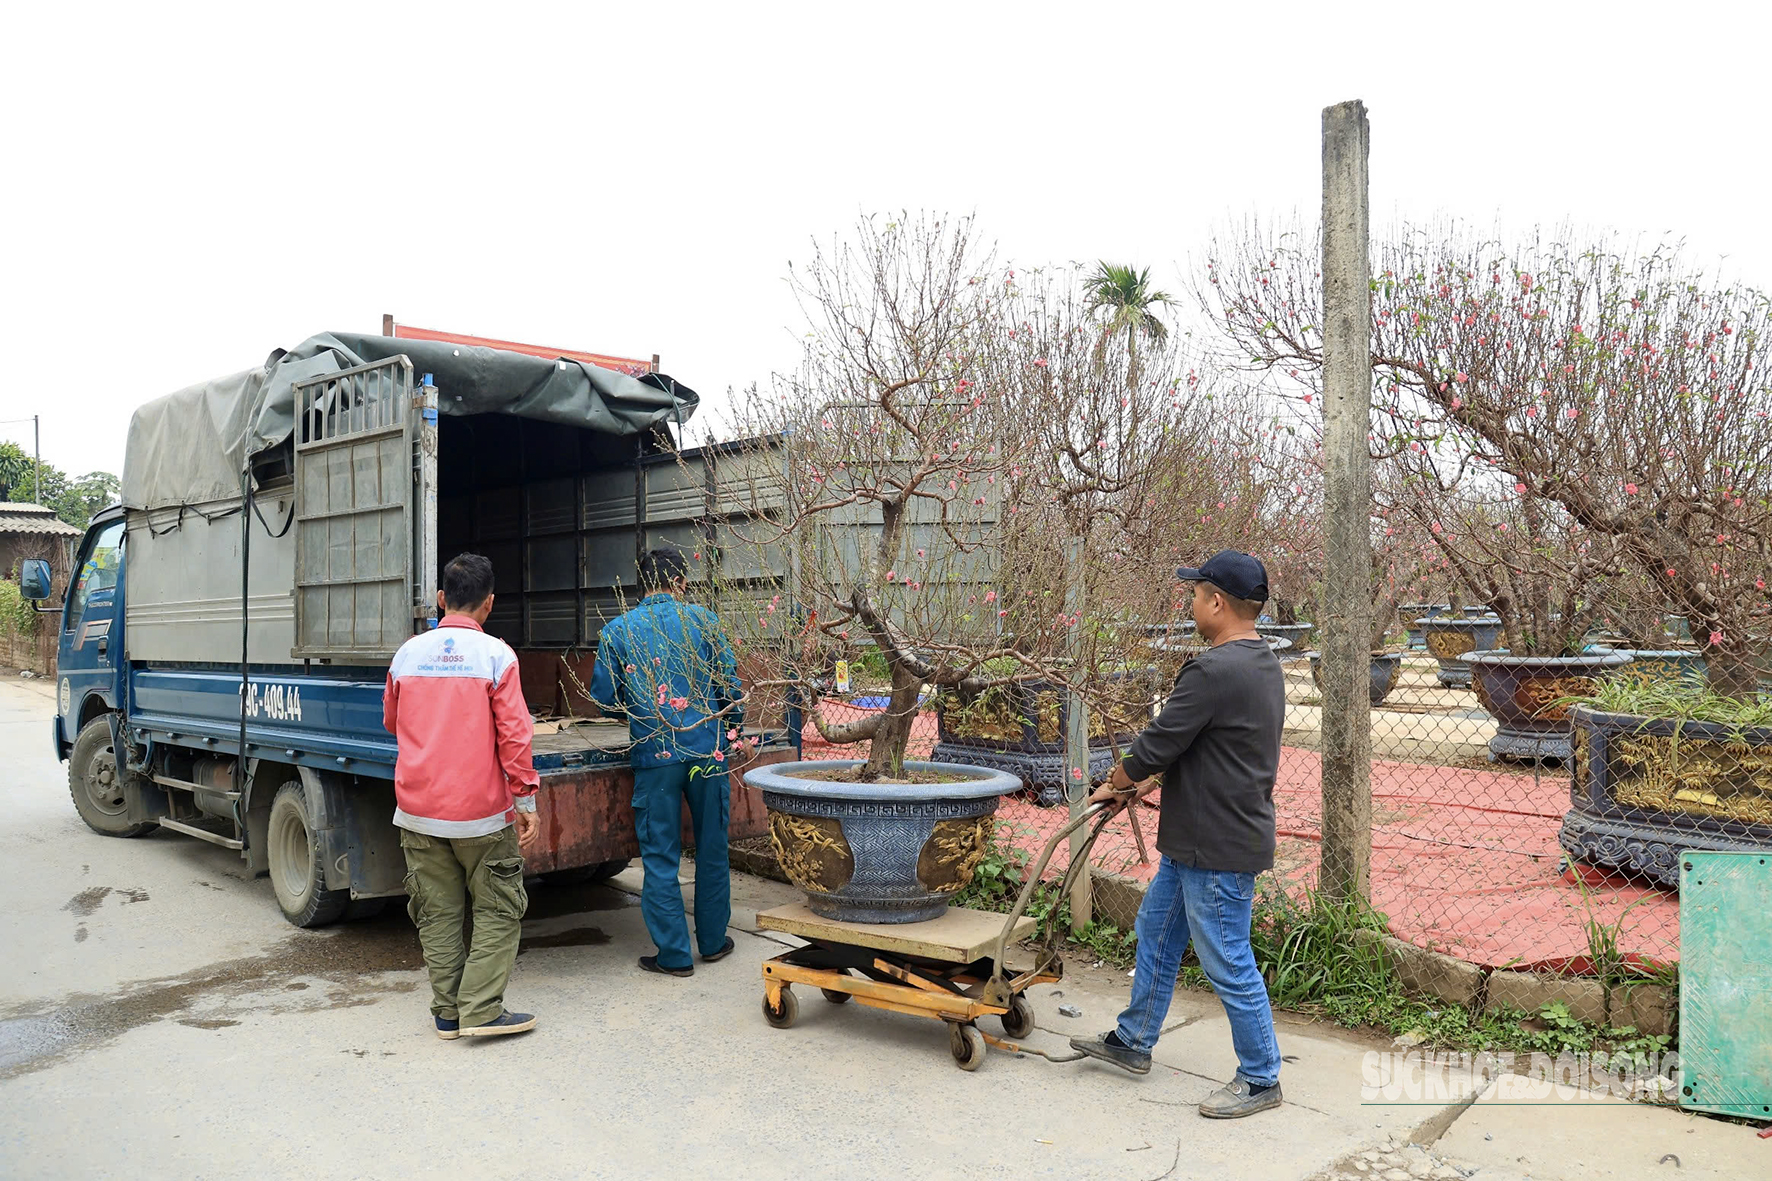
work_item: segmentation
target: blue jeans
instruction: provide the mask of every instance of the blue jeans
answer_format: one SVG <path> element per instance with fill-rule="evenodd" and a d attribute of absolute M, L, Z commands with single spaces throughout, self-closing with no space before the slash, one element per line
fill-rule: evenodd
<path fill-rule="evenodd" d="M 1136 969 L 1130 1005 L 1117 1021 L 1118 1040 L 1147 1055 L 1158 1040 L 1190 937 L 1205 973 L 1225 1009 L 1243 1080 L 1262 1086 L 1277 1084 L 1281 1058 L 1275 1037 L 1270 1001 L 1249 944 L 1255 874 L 1195 869 L 1163 855 L 1157 875 L 1146 893 L 1136 921 L 1137 946 Z"/>
<path fill-rule="evenodd" d="M 730 780 L 723 763 L 690 757 L 667 765 L 635 769 L 633 801 L 643 869 L 642 918 L 657 949 L 659 966 L 674 968 L 692 967 L 689 934 L 679 880 L 683 803 L 688 802 L 695 849 L 694 913 L 697 943 L 703 956 L 716 953 L 723 946 L 730 917 L 730 869 L 728 851 L 728 827 L 730 816 Z"/>

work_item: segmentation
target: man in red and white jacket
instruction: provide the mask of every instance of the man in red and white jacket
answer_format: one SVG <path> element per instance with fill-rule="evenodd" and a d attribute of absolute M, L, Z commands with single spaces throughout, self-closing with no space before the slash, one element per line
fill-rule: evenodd
<path fill-rule="evenodd" d="M 410 914 L 417 928 L 433 989 L 432 1013 L 439 1038 L 524 1033 L 536 1024 L 533 1015 L 506 1011 L 502 998 L 518 949 L 521 919 L 527 905 L 521 852 L 539 834 L 535 794 L 540 783 L 531 756 L 533 725 L 521 690 L 517 656 L 506 643 L 482 631 L 494 601 L 492 567 L 484 556 L 464 552 L 444 567 L 438 600 L 443 616 L 436 628 L 407 641 L 393 658 L 384 695 L 384 725 L 397 739 L 395 824 L 400 827 Z M 471 907 L 473 946 L 463 937 Z"/>

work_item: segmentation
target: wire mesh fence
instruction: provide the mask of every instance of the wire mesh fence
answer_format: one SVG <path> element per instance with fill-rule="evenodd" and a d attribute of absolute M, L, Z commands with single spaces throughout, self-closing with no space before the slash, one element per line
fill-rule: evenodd
<path fill-rule="evenodd" d="M 1651 969 L 1678 959 L 1677 836 L 1655 825 L 1701 826 L 1705 816 L 1724 834 L 1732 815 L 1741 834 L 1766 810 L 1767 794 L 1753 788 L 1720 796 L 1679 786 L 1732 747 L 1688 732 L 1685 756 L 1673 770 L 1645 770 L 1642 755 L 1659 742 L 1677 752 L 1679 739 L 1636 732 L 1571 708 L 1564 696 L 1587 689 L 1564 673 L 1550 690 L 1471 652 L 1494 648 L 1495 615 L 1441 604 L 1403 604 L 1389 649 L 1371 657 L 1371 901 L 1396 938 L 1482 967 L 1582 974 Z M 1264 624 L 1285 677 L 1286 715 L 1274 801 L 1277 835 L 1275 866 L 1264 887 L 1303 900 L 1316 887 L 1321 845 L 1323 704 L 1310 623 Z M 1157 829 L 1165 802 L 1160 788 L 1109 822 L 1091 852 L 1093 919 L 1130 931 L 1144 888 L 1158 869 Z M 994 855 L 1027 867 L 1072 815 L 1064 789 L 1035 768 L 1063 764 L 1063 744 L 1050 732 L 1045 743 L 1025 742 L 1019 752 L 1024 789 L 999 804 Z M 910 758 L 939 757 L 943 736 L 935 707 L 926 702 L 913 723 Z M 828 724 L 887 707 L 884 698 L 860 693 L 819 703 Z M 1496 717 L 1517 699 L 1536 699 L 1561 720 L 1525 729 L 1514 709 L 1510 726 Z M 809 722 L 803 735 L 805 757 L 857 757 L 854 747 L 832 747 Z M 1638 678 L 1679 674 L 1681 661 L 1670 658 L 1632 670 Z M 1069 865 L 1069 842 L 1056 848 L 1044 876 L 1055 883 Z M 1091 766 L 1091 780 L 1102 781 L 1107 770 Z"/>

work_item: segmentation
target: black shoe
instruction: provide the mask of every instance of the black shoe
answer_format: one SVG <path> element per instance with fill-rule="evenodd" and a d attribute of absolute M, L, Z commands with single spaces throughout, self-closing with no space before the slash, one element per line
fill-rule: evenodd
<path fill-rule="evenodd" d="M 680 968 L 672 968 L 660 965 L 656 956 L 641 956 L 638 962 L 641 968 L 649 972 L 683 978 L 692 976 L 694 970 L 692 966 Z"/>
<path fill-rule="evenodd" d="M 728 935 L 721 946 L 716 952 L 701 957 L 704 963 L 713 963 L 728 957 L 735 949 L 735 940 Z"/>
<path fill-rule="evenodd" d="M 1121 1045 L 1111 1030 L 1110 1033 L 1091 1037 L 1076 1037 L 1069 1040 L 1071 1048 L 1088 1056 L 1120 1067 L 1134 1074 L 1148 1074 L 1151 1068 L 1151 1056 Z"/>

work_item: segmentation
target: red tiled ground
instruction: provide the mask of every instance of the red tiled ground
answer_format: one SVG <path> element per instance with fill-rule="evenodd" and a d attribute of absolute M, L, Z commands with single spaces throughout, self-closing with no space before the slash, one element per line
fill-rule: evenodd
<path fill-rule="evenodd" d="M 1585 969 L 1589 922 L 1620 926 L 1620 949 L 1659 963 L 1678 959 L 1678 896 L 1620 878 L 1602 878 L 1585 887 L 1570 874 L 1559 873 L 1557 834 L 1568 800 L 1568 780 L 1554 772 L 1538 777 L 1501 771 L 1375 760 L 1372 766 L 1374 822 L 1371 881 L 1373 901 L 1399 937 L 1488 967 Z M 1276 871 L 1290 887 L 1313 883 L 1320 844 L 1320 761 L 1314 752 L 1285 747 L 1275 793 L 1279 840 Z M 1019 796 L 1006 798 L 999 810 L 1000 834 L 1033 858 L 1065 820 L 1063 809 L 1044 809 Z M 1111 822 L 1092 852 L 1094 863 L 1111 871 L 1147 881 L 1156 865 L 1140 861 L 1128 819 L 1124 815 Z M 913 730 L 911 753 L 926 756 L 934 741 L 934 716 L 924 713 Z M 1140 824 L 1153 857 L 1160 791 L 1140 811 Z M 804 737 L 808 758 L 834 752 L 809 726 Z M 1048 871 L 1062 874 L 1069 852 L 1061 846 Z"/>

